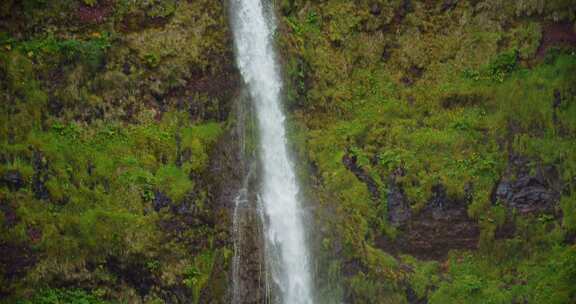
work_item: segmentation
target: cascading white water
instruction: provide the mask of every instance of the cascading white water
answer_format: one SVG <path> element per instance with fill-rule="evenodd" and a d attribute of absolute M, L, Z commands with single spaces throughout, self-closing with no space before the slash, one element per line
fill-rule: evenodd
<path fill-rule="evenodd" d="M 293 167 L 288 154 L 285 126 L 285 118 L 281 105 L 282 80 L 274 51 L 273 40 L 274 25 L 273 14 L 266 10 L 261 0 L 231 0 L 234 38 L 237 52 L 237 64 L 250 92 L 255 107 L 259 130 L 260 155 L 262 167 L 262 185 L 259 199 L 266 219 L 264 224 L 267 261 L 272 278 L 279 290 L 282 304 L 313 304 L 311 275 L 309 266 L 310 260 L 305 238 L 301 207 L 298 198 L 299 189 Z"/>

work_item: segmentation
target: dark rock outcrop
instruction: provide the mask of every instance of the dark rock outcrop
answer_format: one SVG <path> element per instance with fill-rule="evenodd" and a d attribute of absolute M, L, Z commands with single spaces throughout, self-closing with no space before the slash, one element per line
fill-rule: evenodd
<path fill-rule="evenodd" d="M 7 289 L 12 285 L 8 282 L 13 282 L 21 280 L 26 274 L 31 267 L 35 265 L 37 258 L 30 247 L 24 244 L 6 243 L 0 241 L 0 272 L 3 277 L 3 283 L 0 287 L 0 300 L 12 292 L 12 290 Z"/>
<path fill-rule="evenodd" d="M 477 222 L 469 217 L 467 211 L 468 201 L 455 200 L 448 197 L 445 187 L 439 183 L 431 189 L 432 196 L 424 208 L 418 212 L 412 212 L 410 204 L 398 180 L 404 173 L 400 167 L 390 175 L 387 185 L 388 191 L 385 202 L 381 202 L 380 191 L 376 182 L 357 162 L 356 157 L 350 153 L 346 153 L 342 159 L 343 163 L 361 182 L 365 183 L 375 203 L 387 203 L 387 220 L 400 231 L 397 238 L 393 240 L 385 236 L 378 237 L 376 241 L 379 248 L 394 254 L 409 254 L 424 260 L 442 260 L 450 250 L 459 249 L 475 249 L 480 235 L 480 230 Z"/>
<path fill-rule="evenodd" d="M 48 172 L 49 168 L 48 163 L 44 155 L 39 151 L 34 151 L 33 165 L 35 172 L 32 181 L 32 189 L 37 199 L 45 200 L 49 198 L 49 192 L 45 184 L 48 179 Z"/>
<path fill-rule="evenodd" d="M 158 212 L 162 208 L 170 206 L 172 203 L 171 199 L 165 194 L 162 192 L 158 190 L 154 192 L 154 198 L 152 203 L 153 205 L 154 210 Z"/>
<path fill-rule="evenodd" d="M 445 12 L 451 10 L 456 7 L 457 3 L 458 5 L 459 0 L 444 0 L 442 3 L 441 8 L 440 8 L 442 12 Z"/>
<path fill-rule="evenodd" d="M 254 170 L 252 166 L 254 159 L 250 152 L 244 151 L 242 146 L 245 136 L 250 136 L 244 128 L 250 118 L 244 108 L 248 101 L 243 98 L 249 95 L 239 95 L 232 109 L 238 120 L 236 128 L 229 129 L 217 144 L 211 155 L 209 172 L 207 179 L 212 189 L 213 203 L 214 213 L 222 215 L 215 220 L 215 227 L 226 236 L 225 244 L 229 249 L 234 242 L 237 275 L 236 282 L 232 282 L 234 262 L 216 267 L 211 274 L 210 281 L 202 292 L 201 303 L 229 303 L 234 302 L 251 304 L 266 303 L 266 296 L 265 269 L 262 224 L 256 205 L 257 200 L 255 195 L 258 183 L 256 179 L 257 174 L 249 174 Z M 243 203 L 236 205 L 237 198 L 242 199 Z M 244 195 L 240 198 L 241 190 Z M 233 284 L 237 284 L 235 289 Z"/>
<path fill-rule="evenodd" d="M 537 57 L 542 58 L 545 56 L 548 50 L 554 47 L 569 47 L 573 48 L 576 47 L 576 32 L 572 23 L 568 22 L 560 22 L 556 23 L 551 23 L 545 24 L 543 30 L 542 35 L 542 39 L 536 55 Z"/>
<path fill-rule="evenodd" d="M 36 264 L 37 258 L 29 244 L 22 242 L 13 242 L 4 240 L 0 240 L 0 273 L 2 276 L 4 284 L 0 284 L 0 299 L 10 294 L 13 290 L 10 290 L 11 282 L 15 282 L 22 279 L 26 275 L 30 268 Z M 0 215 L 4 217 L 3 225 L 0 225 L 0 230 L 8 229 L 14 226 L 19 222 L 19 218 L 16 212 L 16 206 L 13 202 L 9 202 L 4 200 L 0 200 Z M 30 235 L 30 230 L 26 232 Z"/>
<path fill-rule="evenodd" d="M 16 191 L 25 186 L 27 184 L 26 183 L 22 175 L 19 171 L 14 170 L 10 170 L 10 171 L 5 172 L 0 181 L 0 184 L 3 184 L 7 186 L 10 191 Z"/>
<path fill-rule="evenodd" d="M 377 201 L 380 199 L 380 192 L 377 184 L 373 178 L 362 168 L 358 165 L 356 156 L 352 154 L 349 151 L 343 156 L 342 161 L 346 168 L 352 172 L 361 182 L 365 183 L 368 188 L 368 190 L 371 195 L 372 200 Z"/>
<path fill-rule="evenodd" d="M 387 205 L 387 211 L 388 221 L 394 226 L 400 226 L 405 223 L 410 219 L 411 215 L 411 210 L 409 202 L 401 186 L 396 180 L 396 177 L 402 174 L 402 170 L 399 169 L 390 177 L 388 182 Z"/>
<path fill-rule="evenodd" d="M 158 285 L 156 279 L 145 264 L 145 258 L 133 257 L 129 260 L 125 261 L 120 261 L 116 256 L 110 256 L 106 262 L 106 267 L 109 271 L 117 276 L 121 280 L 134 287 L 138 294 L 142 297 L 148 294 L 153 286 Z"/>
<path fill-rule="evenodd" d="M 423 210 L 412 214 L 406 211 L 406 203 L 396 198 L 388 201 L 389 214 L 396 214 L 395 222 L 400 232 L 397 238 L 392 240 L 384 236 L 378 239 L 377 243 L 379 247 L 394 254 L 409 254 L 424 260 L 443 260 L 450 250 L 465 249 L 476 249 L 480 233 L 479 227 L 475 220 L 468 217 L 466 202 L 453 200 L 448 197 L 445 188 L 440 184 L 433 187 L 431 198 Z"/>
<path fill-rule="evenodd" d="M 538 166 L 536 172 L 531 174 L 529 167 L 529 160 L 519 156 L 513 156 L 509 162 L 509 166 L 496 186 L 492 194 L 492 200 L 494 203 L 498 201 L 503 202 L 508 208 L 517 210 L 521 213 L 530 213 L 553 212 L 555 204 L 559 200 L 560 196 L 559 174 L 556 168 L 549 166 Z"/>

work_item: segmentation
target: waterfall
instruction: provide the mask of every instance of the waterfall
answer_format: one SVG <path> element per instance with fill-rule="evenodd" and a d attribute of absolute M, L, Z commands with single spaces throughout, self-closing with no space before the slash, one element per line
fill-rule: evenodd
<path fill-rule="evenodd" d="M 258 191 L 258 207 L 262 215 L 267 275 L 271 278 L 279 302 L 286 304 L 311 304 L 313 301 L 309 251 L 306 244 L 306 238 L 303 220 L 302 207 L 298 199 L 299 189 L 293 166 L 290 159 L 287 144 L 284 115 L 281 102 L 282 81 L 274 49 L 273 33 L 274 29 L 274 14 L 259 0 L 231 0 L 232 24 L 236 49 L 237 65 L 248 88 L 255 111 L 258 126 L 261 185 Z"/>

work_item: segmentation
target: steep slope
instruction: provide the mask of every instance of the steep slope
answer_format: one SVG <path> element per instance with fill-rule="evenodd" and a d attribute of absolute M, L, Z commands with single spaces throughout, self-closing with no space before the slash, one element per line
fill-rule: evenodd
<path fill-rule="evenodd" d="M 574 243 L 576 104 L 575 1 L 311 1 L 285 0 L 280 9 L 283 21 L 279 42 L 284 53 L 286 74 L 292 81 L 288 93 L 295 122 L 293 138 L 299 142 L 301 158 L 311 160 L 310 168 L 303 168 L 303 175 L 313 172 L 309 193 L 319 201 L 317 218 L 324 223 L 320 252 L 324 252 L 323 293 L 338 293 L 349 303 L 570 303 L 576 299 L 574 262 L 576 258 Z"/>
<path fill-rule="evenodd" d="M 214 145 L 234 145 L 221 138 L 229 129 L 233 97 L 240 81 L 234 67 L 226 10 L 223 1 L 74 1 L 3 1 L 0 7 L 0 234 L 0 300 L 10 303 L 25 298 L 34 303 L 52 303 L 86 301 L 90 303 L 113 302 L 221 303 L 226 295 L 228 265 L 231 255 L 228 232 L 230 226 L 227 207 L 217 195 L 223 191 L 219 178 L 232 168 L 214 168 L 212 153 Z"/>
<path fill-rule="evenodd" d="M 291 138 L 301 164 L 298 171 L 317 221 L 315 293 L 326 303 L 567 303 L 576 302 L 576 71 L 576 3 L 572 0 L 441 0 L 373 0 L 335 1 L 278 0 L 278 44 L 284 69 Z M 243 178 L 236 142 L 234 104 L 240 82 L 234 63 L 226 0 L 143 0 L 6 0 L 0 6 L 0 302 L 47 303 L 227 303 L 232 254 L 230 208 Z M 262 248 L 252 247 L 248 259 L 259 259 Z M 259 233 L 256 220 L 246 222 L 251 233 Z M 266 295 L 251 296 L 257 302 Z"/>

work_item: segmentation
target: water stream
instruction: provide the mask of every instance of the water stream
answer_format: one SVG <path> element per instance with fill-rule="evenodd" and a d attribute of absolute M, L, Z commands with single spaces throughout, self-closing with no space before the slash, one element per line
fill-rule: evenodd
<path fill-rule="evenodd" d="M 298 198 L 299 188 L 293 165 L 290 160 L 286 137 L 285 116 L 282 110 L 282 80 L 274 49 L 273 33 L 275 20 L 271 8 L 263 4 L 263 0 L 231 0 L 232 23 L 238 67 L 247 86 L 255 111 L 258 127 L 258 148 L 261 170 L 259 170 L 261 185 L 259 189 L 257 206 L 262 214 L 266 268 L 274 288 L 278 302 L 285 304 L 312 304 L 313 300 L 309 250 L 306 244 L 306 237 L 301 204 Z M 241 204 L 245 201 L 239 196 L 237 203 Z M 234 271 L 238 272 L 239 266 L 235 265 Z M 239 286 L 239 282 L 233 282 L 234 286 Z M 235 259 L 236 264 L 242 262 Z"/>

